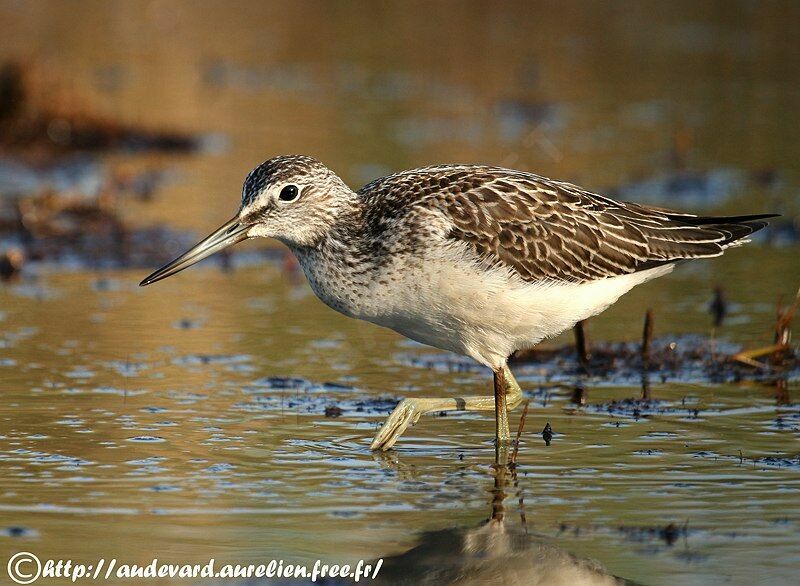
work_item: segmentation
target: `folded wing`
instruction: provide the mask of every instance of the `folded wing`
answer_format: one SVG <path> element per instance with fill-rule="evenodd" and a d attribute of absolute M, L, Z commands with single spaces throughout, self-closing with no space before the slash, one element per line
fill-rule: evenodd
<path fill-rule="evenodd" d="M 762 215 L 727 217 L 704 217 L 614 200 L 585 191 L 571 184 L 549 180 L 535 175 L 494 168 L 482 168 L 471 173 L 438 178 L 439 190 L 432 190 L 426 200 L 451 218 L 454 226 L 448 237 L 467 243 L 484 260 L 511 268 L 527 281 L 583 282 L 631 273 L 682 260 L 719 256 L 726 249 L 767 225 L 766 219 L 774 215 Z"/>

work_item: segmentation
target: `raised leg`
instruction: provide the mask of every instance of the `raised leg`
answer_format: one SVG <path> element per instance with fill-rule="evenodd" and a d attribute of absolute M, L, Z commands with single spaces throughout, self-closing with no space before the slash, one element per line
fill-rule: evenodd
<path fill-rule="evenodd" d="M 495 392 L 494 396 L 471 396 L 460 398 L 408 398 L 401 401 L 387 419 L 371 443 L 370 450 L 389 450 L 409 426 L 416 424 L 422 414 L 444 411 L 496 411 L 496 437 L 498 444 L 508 444 L 510 440 L 507 412 L 520 404 L 522 400 L 522 392 L 509 367 L 505 365 L 494 373 L 494 382 Z"/>

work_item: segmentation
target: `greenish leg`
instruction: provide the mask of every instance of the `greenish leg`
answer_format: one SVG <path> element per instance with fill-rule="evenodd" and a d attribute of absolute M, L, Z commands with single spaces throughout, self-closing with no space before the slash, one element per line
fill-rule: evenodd
<path fill-rule="evenodd" d="M 508 388 L 504 371 L 502 369 L 494 372 L 494 401 L 496 425 L 496 445 L 507 444 L 510 442 L 510 433 L 508 419 L 508 408 L 507 404 Z"/>
<path fill-rule="evenodd" d="M 422 414 L 444 411 L 495 411 L 496 419 L 496 440 L 498 446 L 510 444 L 510 434 L 508 422 L 508 411 L 517 407 L 522 401 L 522 391 L 507 365 L 494 373 L 495 396 L 471 396 L 460 398 L 408 398 L 401 401 L 387 419 L 371 443 L 370 450 L 389 450 L 409 426 L 416 424 Z"/>

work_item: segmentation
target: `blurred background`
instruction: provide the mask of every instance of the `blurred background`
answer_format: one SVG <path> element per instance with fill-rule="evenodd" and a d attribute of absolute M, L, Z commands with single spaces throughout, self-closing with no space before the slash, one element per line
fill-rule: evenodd
<path fill-rule="evenodd" d="M 253 166 L 278 153 L 307 153 L 319 158 L 355 187 L 390 171 L 441 162 L 477 162 L 514 167 L 573 182 L 602 192 L 688 209 L 784 212 L 786 238 L 796 238 L 796 208 L 800 71 L 796 8 L 791 2 L 673 3 L 504 3 L 498 8 L 482 3 L 408 3 L 286 2 L 45 2 L 3 2 L 3 133 L 4 169 L 26 155 L 51 173 L 15 191 L 26 196 L 51 186 L 65 155 L 99 155 L 103 169 L 77 171 L 61 191 L 125 171 L 135 179 L 144 170 L 170 170 L 171 182 L 139 177 L 154 197 L 145 207 L 125 200 L 118 210 L 127 225 L 145 226 L 157 223 L 203 232 L 235 211 L 243 177 Z M 6 169 L 2 179 L 13 184 L 23 169 Z"/>
<path fill-rule="evenodd" d="M 731 353 L 774 343 L 776 302 L 788 307 L 800 283 L 800 35 L 800 5 L 793 2 L 512 2 L 0 1 L 0 7 L 0 330 L 0 529 L 0 551 L 16 551 L 22 538 L 43 554 L 118 557 L 123 549 L 138 561 L 168 554 L 179 561 L 228 556 L 229 560 L 367 558 L 406 551 L 422 530 L 474 526 L 490 512 L 489 420 L 474 416 L 424 421 L 405 437 L 409 452 L 383 461 L 367 452 L 369 436 L 396 399 L 412 395 L 482 394 L 488 375 L 377 328 L 338 317 L 315 299 L 285 251 L 275 242 L 253 243 L 143 291 L 137 281 L 228 219 L 238 208 L 242 182 L 249 169 L 277 154 L 315 155 L 354 188 L 392 171 L 437 163 L 485 163 L 527 170 L 625 199 L 702 213 L 781 213 L 749 246 L 712 261 L 693 263 L 634 293 L 586 326 L 592 342 L 639 340 L 645 309 L 655 308 L 656 336 L 698 336 L 693 343 Z M 550 421 L 561 436 L 546 453 L 539 442 L 519 456 L 529 466 L 519 480 L 534 504 L 527 517 L 569 551 L 598 558 L 611 572 L 653 584 L 677 576 L 692 581 L 753 577 L 791 580 L 798 568 L 799 422 L 795 374 L 747 384 L 685 372 L 661 377 L 651 391 L 666 403 L 646 404 L 654 419 L 611 415 L 610 403 L 639 392 L 639 379 L 588 380 L 590 402 L 573 400 L 578 374 L 551 386 L 534 367 L 520 376 L 531 396 L 531 434 Z M 716 288 L 725 308 L 721 321 L 708 313 Z M 665 527 L 688 525 L 680 551 Z M 754 460 L 752 472 L 741 471 L 741 453 Z M 749 505 L 731 511 L 736 498 Z M 572 343 L 569 334 L 551 344 Z"/>

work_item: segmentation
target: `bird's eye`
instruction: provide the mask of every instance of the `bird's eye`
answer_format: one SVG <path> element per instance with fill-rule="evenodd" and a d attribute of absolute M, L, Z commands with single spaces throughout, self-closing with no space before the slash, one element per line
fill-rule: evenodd
<path fill-rule="evenodd" d="M 295 185 L 287 185 L 283 187 L 279 195 L 279 200 L 288 202 L 294 200 L 298 197 L 299 193 L 298 187 Z"/>

